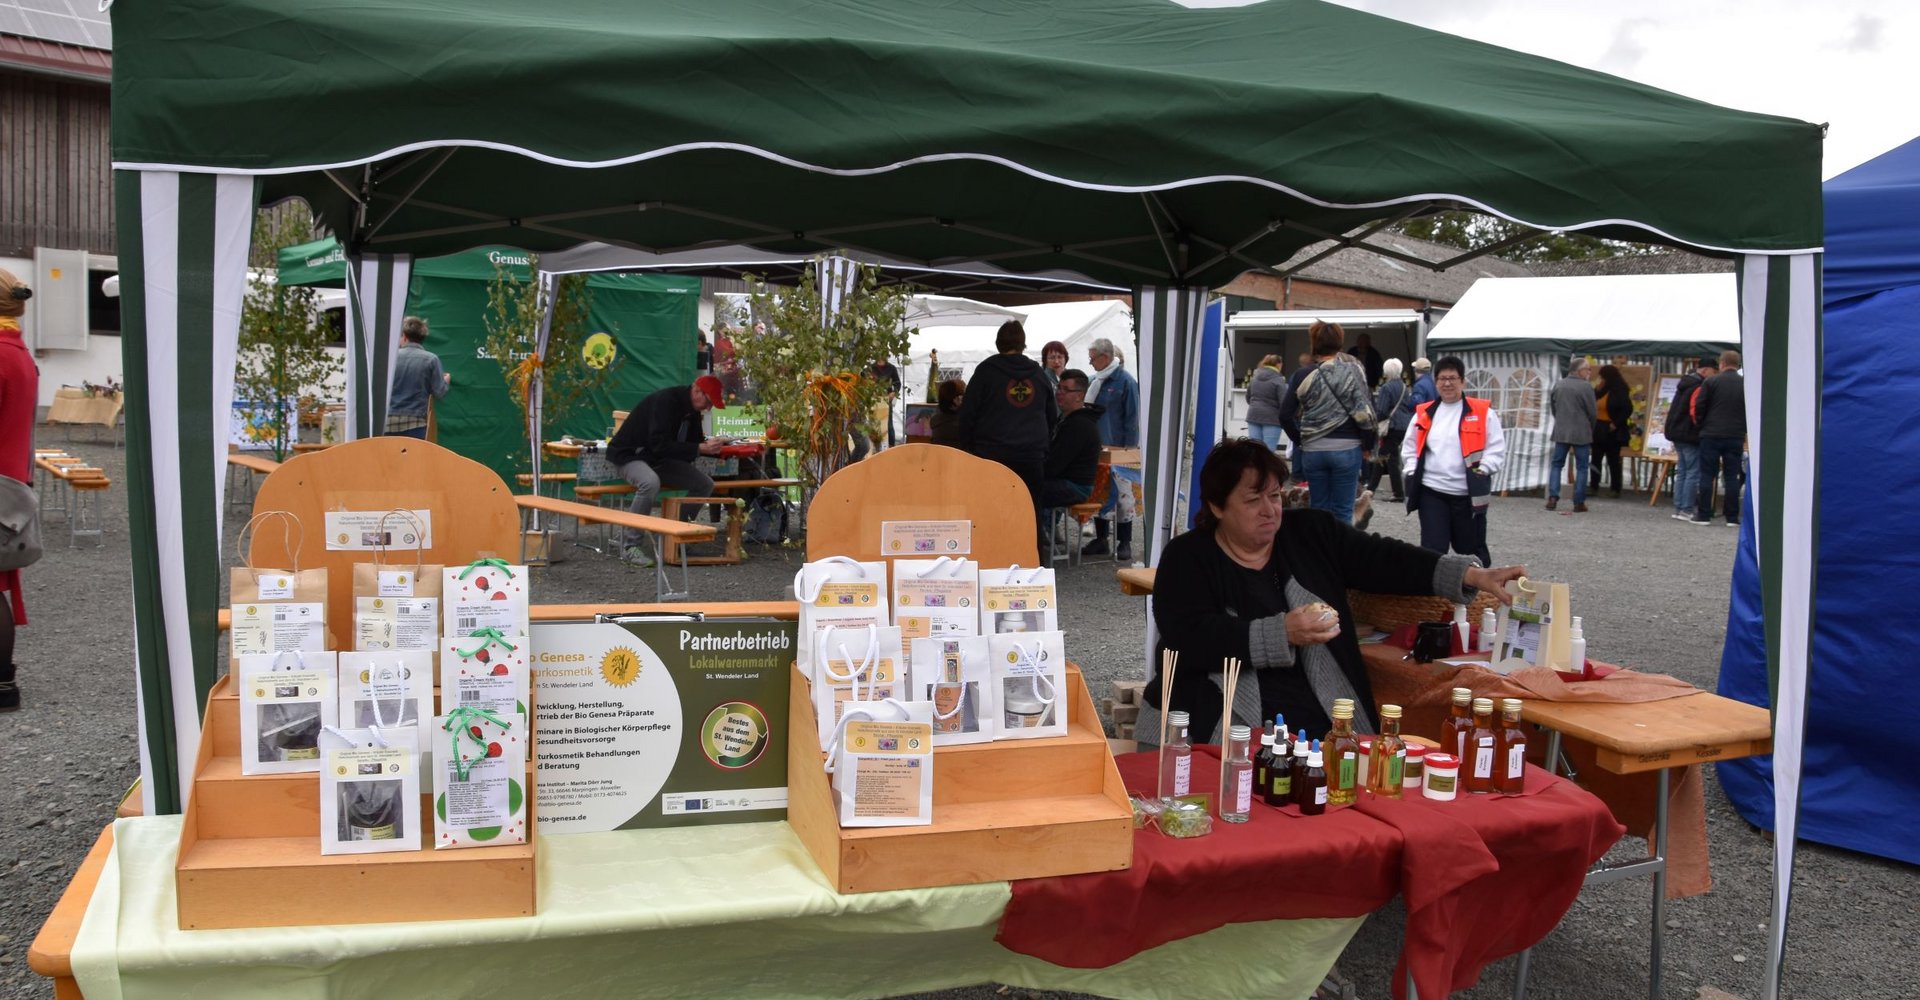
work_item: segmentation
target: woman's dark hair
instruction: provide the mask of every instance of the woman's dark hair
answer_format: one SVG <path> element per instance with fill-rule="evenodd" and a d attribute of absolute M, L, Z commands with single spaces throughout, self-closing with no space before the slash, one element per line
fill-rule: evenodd
<path fill-rule="evenodd" d="M 1614 365 L 1608 364 L 1601 367 L 1599 372 L 1602 383 L 1609 390 L 1618 389 L 1630 391 L 1622 372 Z"/>
<path fill-rule="evenodd" d="M 1041 361 L 1044 366 L 1047 356 L 1052 353 L 1057 353 L 1071 364 L 1071 356 L 1064 343 L 1057 341 L 1050 341 L 1043 346 L 1041 353 Z"/>
<path fill-rule="evenodd" d="M 1466 372 L 1463 360 L 1456 356 L 1444 356 L 1434 363 L 1432 374 L 1437 378 L 1442 371 L 1452 370 L 1464 380 Z"/>
<path fill-rule="evenodd" d="M 1224 440 L 1214 446 L 1202 468 L 1200 476 L 1201 505 L 1195 515 L 1195 528 L 1205 530 L 1213 528 L 1218 522 L 1211 509 L 1213 505 L 1225 506 L 1247 470 L 1257 470 L 1259 487 L 1271 485 L 1284 486 L 1289 478 L 1289 469 L 1285 459 L 1261 442 L 1243 437 Z"/>
<path fill-rule="evenodd" d="M 1335 354 L 1341 350 L 1345 337 L 1343 328 L 1339 324 L 1316 320 L 1309 328 L 1309 333 L 1312 352 L 1316 358 Z"/>
<path fill-rule="evenodd" d="M 940 383 L 937 390 L 937 406 L 940 411 L 951 414 L 957 411 L 957 401 L 965 391 L 965 383 L 958 379 L 948 379 Z"/>

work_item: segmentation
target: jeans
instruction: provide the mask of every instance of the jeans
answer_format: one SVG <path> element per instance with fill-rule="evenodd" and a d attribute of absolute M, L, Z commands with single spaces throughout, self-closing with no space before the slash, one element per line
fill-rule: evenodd
<path fill-rule="evenodd" d="M 1698 445 L 1699 459 L 1699 478 L 1694 515 L 1695 521 L 1710 521 L 1713 514 L 1712 495 L 1716 471 L 1722 477 L 1723 510 L 1729 524 L 1740 521 L 1743 441 L 1739 438 L 1718 438 L 1702 437 Z"/>
<path fill-rule="evenodd" d="M 385 436 L 395 436 L 406 437 L 425 441 L 427 428 L 424 426 L 403 430 L 385 432 Z"/>
<path fill-rule="evenodd" d="M 1422 489 L 1418 509 L 1421 528 L 1420 547 L 1444 554 L 1451 548 L 1456 553 L 1477 557 L 1483 566 L 1493 566 L 1486 544 L 1486 522 L 1487 506 L 1474 506 L 1470 496 L 1444 494 L 1428 489 Z"/>
<path fill-rule="evenodd" d="M 1343 523 L 1351 523 L 1362 464 L 1362 450 L 1357 443 L 1353 447 L 1337 451 L 1322 451 L 1302 450 L 1298 453 L 1298 475 L 1309 483 L 1311 508 L 1328 511 Z"/>
<path fill-rule="evenodd" d="M 679 460 L 662 460 L 651 462 L 635 459 L 620 466 L 621 476 L 636 489 L 628 511 L 635 514 L 651 515 L 662 486 L 686 490 L 693 496 L 712 496 L 714 488 L 713 480 L 691 463 Z M 624 529 L 624 546 L 629 547 L 644 545 L 648 533 L 638 529 Z"/>
<path fill-rule="evenodd" d="M 1281 425 L 1249 422 L 1248 427 L 1249 437 L 1262 442 L 1271 450 L 1277 449 L 1282 433 Z"/>
<path fill-rule="evenodd" d="M 1618 495 L 1623 489 L 1623 469 L 1622 444 L 1607 431 L 1603 440 L 1598 434 L 1593 447 L 1594 451 L 1590 477 L 1590 489 L 1596 493 L 1599 489 L 1605 472 L 1613 494 Z"/>
<path fill-rule="evenodd" d="M 1676 461 L 1672 489 L 1672 495 L 1676 512 L 1691 515 L 1695 509 L 1699 484 L 1699 469 L 1700 449 L 1697 443 L 1676 442 L 1674 444 L 1676 451 Z"/>
<path fill-rule="evenodd" d="M 1589 469 L 1590 446 L 1556 442 L 1552 445 L 1551 470 L 1548 482 L 1548 497 L 1556 500 L 1560 497 L 1561 479 L 1569 451 L 1573 453 L 1575 464 L 1574 489 L 1574 503 L 1583 504 L 1586 498 Z"/>

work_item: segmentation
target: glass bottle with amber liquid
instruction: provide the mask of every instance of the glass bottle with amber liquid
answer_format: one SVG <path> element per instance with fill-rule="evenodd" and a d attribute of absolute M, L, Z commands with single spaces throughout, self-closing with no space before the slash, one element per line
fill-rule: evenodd
<path fill-rule="evenodd" d="M 1289 795 L 1293 804 L 1302 805 L 1307 788 L 1305 777 L 1310 752 L 1318 744 L 1306 738 L 1304 730 L 1293 743 L 1293 752 L 1289 774 Z"/>
<path fill-rule="evenodd" d="M 1494 775 L 1497 769 L 1497 746 L 1499 734 L 1493 718 L 1492 700 L 1487 698 L 1475 698 L 1473 702 L 1473 728 L 1467 739 L 1466 756 L 1461 762 L 1461 786 L 1464 791 L 1474 794 L 1484 794 L 1493 791 Z"/>
<path fill-rule="evenodd" d="M 1521 721 L 1522 700 L 1509 698 L 1501 701 L 1502 719 L 1496 743 L 1496 770 L 1493 787 L 1495 792 L 1518 795 L 1524 792 L 1525 780 L 1525 761 L 1528 738 Z"/>
<path fill-rule="evenodd" d="M 1380 709 L 1380 733 L 1374 738 L 1368 768 L 1368 789 L 1377 795 L 1395 799 L 1402 798 L 1406 745 L 1400 734 L 1402 709 L 1396 704 L 1381 704 Z"/>
<path fill-rule="evenodd" d="M 1274 741 L 1266 773 L 1260 780 L 1260 794 L 1265 803 L 1276 807 L 1286 805 L 1291 799 L 1292 773 L 1292 743 L 1285 725 L 1283 716 L 1276 715 L 1273 727 Z"/>
<path fill-rule="evenodd" d="M 1325 741 L 1323 759 L 1326 771 L 1327 801 L 1334 805 L 1352 805 L 1356 798 L 1358 769 L 1359 741 L 1353 730 L 1352 722 L 1354 711 L 1351 701 L 1337 698 L 1332 709 L 1332 727 Z"/>
<path fill-rule="evenodd" d="M 1441 749 L 1463 761 L 1468 760 L 1467 742 L 1472 730 L 1472 693 L 1470 688 L 1456 687 L 1452 689 L 1452 701 L 1450 713 L 1444 721 L 1440 739 Z"/>
<path fill-rule="evenodd" d="M 1310 751 L 1301 783 L 1303 790 L 1300 797 L 1300 810 L 1303 815 L 1316 815 L 1325 813 L 1330 798 L 1329 777 L 1320 751 Z"/>
<path fill-rule="evenodd" d="M 1263 729 L 1259 741 L 1260 747 L 1254 758 L 1254 794 L 1264 799 L 1270 779 L 1270 771 L 1274 757 L 1273 751 L 1274 731 L 1271 727 Z"/>

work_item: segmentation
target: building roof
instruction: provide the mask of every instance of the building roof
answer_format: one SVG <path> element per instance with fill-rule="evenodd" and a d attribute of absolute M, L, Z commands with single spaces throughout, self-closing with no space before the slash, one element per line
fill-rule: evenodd
<path fill-rule="evenodd" d="M 110 84 L 112 63 L 110 52 L 76 45 L 0 33 L 0 68 L 15 69 L 24 72 L 90 80 L 103 84 Z"/>
<path fill-rule="evenodd" d="M 1398 295 L 1445 305 L 1457 302 L 1474 282 L 1483 277 L 1526 277 L 1535 273 L 1526 267 L 1490 256 L 1482 256 L 1440 272 L 1359 248 L 1344 248 L 1292 275 L 1298 279 Z M 1462 254 L 1459 248 L 1431 243 L 1395 234 L 1377 234 L 1364 242 L 1419 259 L 1440 262 Z M 1315 256 L 1335 244 L 1325 240 L 1307 247 L 1278 267 L 1283 271 Z"/>
<path fill-rule="evenodd" d="M 1533 274 L 1543 277 L 1726 273 L 1735 270 L 1731 259 L 1709 257 L 1682 251 L 1655 254 L 1544 262 L 1528 265 Z"/>

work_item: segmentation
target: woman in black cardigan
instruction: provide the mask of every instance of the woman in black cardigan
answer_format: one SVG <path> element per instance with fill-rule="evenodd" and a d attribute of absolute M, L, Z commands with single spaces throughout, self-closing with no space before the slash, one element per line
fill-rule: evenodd
<path fill-rule="evenodd" d="M 1195 742 L 1210 741 L 1221 721 L 1222 696 L 1218 681 L 1224 658 L 1237 656 L 1258 684 L 1240 683 L 1233 721 L 1258 726 L 1283 712 L 1290 728 L 1320 735 L 1330 727 L 1329 710 L 1335 697 L 1352 697 L 1356 703 L 1355 729 L 1372 732 L 1373 698 L 1346 598 L 1347 588 L 1380 593 L 1438 595 L 1464 605 L 1484 589 L 1507 601 L 1504 584 L 1525 574 L 1523 567 L 1482 568 L 1471 557 L 1439 554 L 1403 542 L 1361 532 L 1316 509 L 1281 510 L 1281 490 L 1288 478 L 1285 461 L 1255 441 L 1241 439 L 1218 444 L 1200 473 L 1203 507 L 1194 530 L 1169 541 L 1158 562 L 1152 609 L 1160 637 L 1146 699 L 1155 709 L 1188 711 Z M 1170 706 L 1159 705 L 1161 651 L 1178 650 L 1179 663 Z M 1145 743 L 1157 739 L 1158 731 L 1143 725 L 1135 730 Z"/>

